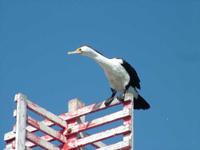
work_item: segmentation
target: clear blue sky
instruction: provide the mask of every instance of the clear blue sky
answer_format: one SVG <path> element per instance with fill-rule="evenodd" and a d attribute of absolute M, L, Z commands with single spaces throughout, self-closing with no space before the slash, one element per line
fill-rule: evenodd
<path fill-rule="evenodd" d="M 66 55 L 66 50 L 72 50 L 84 44 L 88 44 L 94 47 L 109 57 L 122 57 L 134 65 L 142 81 L 142 88 L 141 93 L 148 101 L 152 107 L 149 111 L 139 111 L 135 112 L 135 150 L 196 150 L 200 149 L 199 138 L 200 140 L 200 110 L 199 81 L 200 73 L 200 1 L 194 0 L 175 0 L 166 2 L 144 0 L 140 1 L 128 0 L 124 1 L 120 0 L 58 0 L 12 1 L 4 0 L 0 0 L 0 119 L 0 149 L 3 149 L 3 137 L 4 133 L 10 130 L 14 121 L 12 117 L 12 111 L 15 106 L 13 99 L 15 93 L 22 92 L 27 95 L 32 100 L 57 114 L 64 112 L 67 108 L 67 100 L 77 97 L 83 100 L 88 104 L 101 101 L 110 94 L 109 86 L 103 73 L 99 66 L 89 59 L 78 56 L 71 56 Z"/>

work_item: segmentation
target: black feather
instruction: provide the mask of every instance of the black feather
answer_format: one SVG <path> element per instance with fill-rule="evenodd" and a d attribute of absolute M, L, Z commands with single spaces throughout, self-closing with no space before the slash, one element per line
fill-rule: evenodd
<path fill-rule="evenodd" d="M 136 71 L 129 63 L 124 60 L 123 59 L 123 63 L 121 65 L 123 66 L 130 76 L 130 80 L 128 85 L 127 86 L 127 87 L 132 86 L 133 87 L 137 87 L 138 89 L 142 88 L 140 86 L 140 80 Z"/>
<path fill-rule="evenodd" d="M 137 99 L 134 99 L 134 109 L 143 109 L 143 110 L 151 108 L 150 107 L 149 103 L 141 96 L 139 94 Z"/>

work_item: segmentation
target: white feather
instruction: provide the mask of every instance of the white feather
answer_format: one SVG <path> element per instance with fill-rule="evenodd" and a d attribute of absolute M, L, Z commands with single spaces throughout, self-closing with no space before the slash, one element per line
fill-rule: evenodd
<path fill-rule="evenodd" d="M 101 61 L 99 60 L 97 61 L 103 69 L 105 74 L 106 75 L 111 86 L 111 88 L 112 88 L 120 92 L 122 92 L 124 91 L 126 86 L 129 82 L 130 78 L 127 72 L 123 67 L 122 64 L 121 66 L 122 60 L 118 59 L 117 59 L 113 58 L 115 59 L 109 59 L 105 61 L 101 60 Z M 101 57 L 100 59 L 102 59 Z"/>

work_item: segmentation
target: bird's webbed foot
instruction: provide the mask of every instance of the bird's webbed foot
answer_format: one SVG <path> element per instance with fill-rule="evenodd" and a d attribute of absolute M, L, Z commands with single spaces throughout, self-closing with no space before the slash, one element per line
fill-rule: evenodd
<path fill-rule="evenodd" d="M 109 106 L 114 99 L 114 97 L 111 97 L 109 98 L 104 102 L 105 106 Z"/>
<path fill-rule="evenodd" d="M 117 98 L 120 102 L 124 102 L 124 100 L 125 96 L 123 95 L 119 95 L 121 96 L 117 96 Z"/>

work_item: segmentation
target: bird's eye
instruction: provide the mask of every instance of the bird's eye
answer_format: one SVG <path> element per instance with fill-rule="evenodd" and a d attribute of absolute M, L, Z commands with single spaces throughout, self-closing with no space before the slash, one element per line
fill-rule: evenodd
<path fill-rule="evenodd" d="M 81 47 L 79 50 L 80 51 L 82 51 Z"/>

